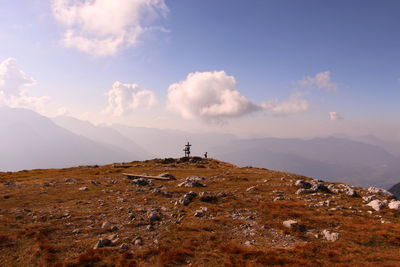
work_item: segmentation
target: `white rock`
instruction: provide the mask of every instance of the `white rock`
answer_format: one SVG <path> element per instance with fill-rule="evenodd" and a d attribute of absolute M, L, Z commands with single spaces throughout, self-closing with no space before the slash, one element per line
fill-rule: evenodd
<path fill-rule="evenodd" d="M 82 187 L 78 189 L 81 191 L 87 191 L 90 189 L 87 187 Z"/>
<path fill-rule="evenodd" d="M 391 201 L 388 205 L 389 209 L 400 210 L 400 201 Z"/>
<path fill-rule="evenodd" d="M 331 232 L 325 229 L 325 230 L 322 231 L 322 234 L 324 238 L 328 241 L 333 242 L 337 241 L 339 238 L 339 233 Z"/>
<path fill-rule="evenodd" d="M 373 208 L 374 210 L 378 211 L 385 207 L 386 206 L 386 202 L 379 200 L 375 199 L 377 200 L 374 200 L 368 203 L 367 206 L 369 206 Z"/>
<path fill-rule="evenodd" d="M 388 196 L 393 196 L 393 194 L 386 190 L 381 188 L 373 187 L 369 187 L 368 190 L 368 192 L 375 194 L 378 194 Z"/>
<path fill-rule="evenodd" d="M 285 226 L 287 228 L 293 228 L 297 226 L 298 224 L 298 222 L 294 220 L 287 220 L 283 222 L 283 226 Z"/>

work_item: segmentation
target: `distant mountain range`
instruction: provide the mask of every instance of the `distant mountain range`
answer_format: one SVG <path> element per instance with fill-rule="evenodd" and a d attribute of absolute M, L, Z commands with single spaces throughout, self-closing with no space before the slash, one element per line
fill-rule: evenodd
<path fill-rule="evenodd" d="M 73 133 L 57 125 L 51 120 L 32 111 L 24 109 L 15 109 L 4 107 L 0 107 L 0 171 L 13 171 L 25 169 L 46 168 L 56 168 L 90 164 L 102 164 L 143 158 L 139 155 L 133 154 L 119 147 L 108 144 L 96 142 L 88 138 Z"/>
<path fill-rule="evenodd" d="M 207 151 L 211 157 L 231 162 L 240 166 L 250 166 L 287 171 L 325 180 L 340 181 L 360 186 L 375 186 L 387 188 L 400 182 L 400 145 L 394 142 L 383 141 L 373 136 L 351 137 L 344 135 L 336 135 L 332 137 L 323 137 L 306 140 L 302 139 L 267 138 L 255 139 L 239 139 L 229 134 L 205 133 L 192 133 L 178 130 L 135 127 L 120 125 L 94 125 L 89 122 L 69 117 L 58 117 L 50 119 L 29 110 L 0 107 L 0 114 L 0 171 L 8 171 L 37 168 L 57 168 L 77 165 L 100 164 L 157 158 L 183 156 L 183 147 L 187 141 L 191 142 L 193 155 L 201 156 Z"/>
<path fill-rule="evenodd" d="M 241 140 L 235 140 L 224 146 L 217 147 L 211 152 L 217 155 L 219 159 L 237 164 L 241 166 L 251 165 L 252 166 L 287 171 L 327 180 L 340 181 L 360 186 L 377 186 L 387 188 L 400 181 L 400 158 L 390 153 L 378 146 L 342 138 L 328 137 L 324 138 L 316 138 L 308 140 L 298 139 L 286 139 L 272 138 Z"/>

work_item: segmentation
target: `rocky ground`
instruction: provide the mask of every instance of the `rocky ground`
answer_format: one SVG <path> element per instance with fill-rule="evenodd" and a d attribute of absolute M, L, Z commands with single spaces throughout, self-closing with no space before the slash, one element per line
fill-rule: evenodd
<path fill-rule="evenodd" d="M 190 161 L 171 159 L 165 159 L 101 166 L 86 166 L 64 169 L 34 170 L 0 174 L 0 266 L 258 266 L 275 265 L 340 266 L 358 265 L 400 266 L 400 202 L 393 200 L 393 196 L 385 190 L 374 188 L 365 189 L 352 187 L 344 184 L 324 182 L 293 174 L 250 167 L 242 168 L 223 162 L 195 158 Z M 145 174 L 170 178 L 170 180 L 126 179 L 122 173 Z"/>

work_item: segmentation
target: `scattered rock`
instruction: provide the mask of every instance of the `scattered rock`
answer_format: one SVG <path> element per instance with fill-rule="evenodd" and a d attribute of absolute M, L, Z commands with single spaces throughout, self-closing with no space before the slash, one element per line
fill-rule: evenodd
<path fill-rule="evenodd" d="M 138 178 L 140 179 L 135 179 L 131 182 L 134 184 L 138 186 L 143 186 L 152 185 L 152 183 L 149 179 L 143 178 Z"/>
<path fill-rule="evenodd" d="M 176 180 L 175 176 L 169 173 L 164 173 L 157 175 L 160 177 L 168 178 L 172 180 Z"/>
<path fill-rule="evenodd" d="M 180 200 L 179 198 L 179 203 L 185 206 L 189 205 L 197 195 L 197 193 L 192 191 L 189 191 L 191 192 L 185 194 Z"/>
<path fill-rule="evenodd" d="M 376 199 L 377 200 L 374 200 L 368 203 L 367 206 L 369 206 L 373 208 L 374 210 L 378 211 L 385 207 L 386 206 L 386 202 Z"/>
<path fill-rule="evenodd" d="M 94 249 L 96 249 L 108 246 L 112 246 L 113 244 L 113 243 L 110 239 L 104 238 L 100 239 L 99 240 L 95 246 L 94 245 Z"/>
<path fill-rule="evenodd" d="M 334 242 L 338 240 L 339 238 L 339 233 L 332 232 L 325 229 L 325 230 L 322 231 L 322 235 L 327 241 Z"/>
<path fill-rule="evenodd" d="M 391 193 L 387 190 L 381 188 L 373 187 L 369 187 L 368 190 L 369 193 L 382 195 L 384 196 L 393 197 L 393 194 Z"/>
<path fill-rule="evenodd" d="M 283 222 L 283 226 L 285 226 L 285 227 L 290 229 L 294 228 L 298 226 L 298 222 L 294 220 L 287 220 Z"/>
<path fill-rule="evenodd" d="M 298 180 L 295 182 L 295 186 L 301 187 L 305 189 L 309 189 L 313 186 L 310 183 L 303 180 Z"/>
<path fill-rule="evenodd" d="M 64 181 L 69 184 L 72 184 L 77 182 L 78 181 L 74 178 L 65 178 Z"/>
<path fill-rule="evenodd" d="M 208 209 L 206 207 L 202 207 L 198 210 L 196 210 L 194 216 L 197 217 L 203 217 L 205 216 Z"/>
<path fill-rule="evenodd" d="M 371 202 L 373 200 L 377 199 L 377 196 L 375 195 L 369 195 L 371 196 L 366 196 L 362 198 L 365 202 Z"/>
<path fill-rule="evenodd" d="M 140 237 L 136 237 L 133 242 L 135 244 L 133 245 L 139 246 L 143 246 L 144 243 L 142 238 Z"/>
<path fill-rule="evenodd" d="M 81 191 L 87 191 L 90 189 L 87 187 L 82 187 L 78 189 Z"/>
<path fill-rule="evenodd" d="M 400 201 L 391 201 L 388 205 L 389 209 L 400 210 Z"/>
<path fill-rule="evenodd" d="M 123 250 L 128 250 L 129 249 L 129 245 L 127 243 L 123 243 L 120 245 L 120 249 Z"/>
<path fill-rule="evenodd" d="M 276 201 L 285 200 L 285 198 L 281 195 L 276 197 L 273 199 L 274 203 Z"/>
<path fill-rule="evenodd" d="M 358 192 L 349 186 L 346 186 L 343 191 L 344 191 L 344 193 L 352 197 L 359 197 L 359 196 Z"/>
<path fill-rule="evenodd" d="M 205 177 L 193 176 L 189 176 L 191 177 L 187 177 L 183 182 L 178 185 L 180 187 L 206 187 L 206 185 L 201 183 L 200 181 L 207 179 Z"/>
<path fill-rule="evenodd" d="M 159 221 L 160 221 L 162 217 L 160 213 L 156 211 L 153 211 L 149 213 L 148 218 L 150 222 Z"/>
<path fill-rule="evenodd" d="M 216 203 L 218 200 L 218 194 L 216 195 L 215 193 L 211 192 L 201 192 L 200 191 L 199 196 L 200 201 L 211 203 Z"/>
<path fill-rule="evenodd" d="M 257 186 L 252 186 L 248 188 L 247 187 L 246 192 L 255 191 L 257 188 Z"/>

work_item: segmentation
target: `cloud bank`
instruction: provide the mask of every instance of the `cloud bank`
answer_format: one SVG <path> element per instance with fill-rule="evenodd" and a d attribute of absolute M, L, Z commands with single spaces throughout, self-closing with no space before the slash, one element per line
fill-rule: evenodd
<path fill-rule="evenodd" d="M 177 112 L 185 119 L 201 119 L 207 121 L 219 121 L 226 118 L 238 117 L 253 112 L 262 108 L 254 104 L 244 96 L 239 93 L 236 89 L 236 81 L 234 77 L 228 75 L 223 71 L 215 71 L 213 72 L 197 72 L 188 74 L 185 80 L 174 84 L 170 85 L 168 89 L 168 108 Z"/>
<path fill-rule="evenodd" d="M 151 23 L 156 19 L 164 16 L 169 11 L 163 0 L 63 0 L 53 0 L 52 5 L 54 17 L 67 28 L 62 41 L 65 47 L 72 47 L 97 57 L 112 55 L 116 54 L 120 49 L 137 44 L 138 39 L 143 33 L 152 28 Z"/>
<path fill-rule="evenodd" d="M 135 84 L 131 84 L 123 83 L 117 81 L 112 85 L 112 89 L 105 94 L 108 98 L 108 105 L 105 112 L 114 116 L 122 116 L 127 115 L 136 109 L 140 107 L 148 108 L 156 104 L 157 100 L 155 95 L 153 91 L 141 89 L 139 85 Z"/>
<path fill-rule="evenodd" d="M 308 76 L 304 79 L 298 82 L 299 85 L 303 87 L 308 87 L 318 89 L 324 89 L 330 91 L 336 91 L 338 87 L 338 84 L 334 83 L 331 78 L 331 74 L 330 71 L 327 71 L 316 74 L 313 78 Z"/>

